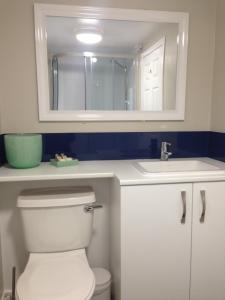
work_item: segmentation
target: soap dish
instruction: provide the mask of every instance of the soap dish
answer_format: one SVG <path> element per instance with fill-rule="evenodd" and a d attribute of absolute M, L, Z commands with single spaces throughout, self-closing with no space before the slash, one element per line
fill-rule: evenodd
<path fill-rule="evenodd" d="M 64 167 L 77 165 L 79 163 L 78 159 L 66 160 L 62 160 L 60 161 L 55 159 L 51 159 L 50 162 L 50 163 L 56 167 Z"/>

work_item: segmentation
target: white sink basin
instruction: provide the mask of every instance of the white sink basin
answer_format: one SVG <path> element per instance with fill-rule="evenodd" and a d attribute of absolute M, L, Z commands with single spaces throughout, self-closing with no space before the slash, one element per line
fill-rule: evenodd
<path fill-rule="evenodd" d="M 192 159 L 194 160 L 183 160 L 157 161 L 144 161 L 138 162 L 137 161 L 136 166 L 141 172 L 146 173 L 159 173 L 178 172 L 192 172 L 213 171 L 217 171 L 221 169 L 217 167 L 209 163 L 208 163 L 198 160 Z"/>

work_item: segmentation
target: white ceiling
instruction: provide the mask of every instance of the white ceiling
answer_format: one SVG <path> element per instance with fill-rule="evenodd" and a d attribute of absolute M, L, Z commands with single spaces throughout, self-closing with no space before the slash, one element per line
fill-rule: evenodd
<path fill-rule="evenodd" d="M 66 17 L 47 17 L 47 29 L 48 51 L 52 54 L 71 52 L 79 52 L 88 51 L 112 54 L 134 54 L 143 43 L 150 40 L 152 34 L 159 29 L 160 25 L 159 23 L 129 21 L 107 20 L 96 20 L 97 25 L 84 25 L 85 19 L 72 18 Z M 103 34 L 103 39 L 98 45 L 85 45 L 76 41 L 75 34 L 80 29 L 89 27 L 100 29 Z M 174 24 L 168 24 L 168 26 L 174 26 Z"/>

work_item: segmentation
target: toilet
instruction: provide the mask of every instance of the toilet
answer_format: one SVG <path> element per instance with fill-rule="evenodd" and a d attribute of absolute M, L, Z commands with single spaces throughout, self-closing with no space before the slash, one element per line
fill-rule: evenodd
<path fill-rule="evenodd" d="M 110 299 L 111 297 L 110 286 L 111 288 L 111 274 L 106 269 L 100 268 L 94 268 L 92 269 L 94 273 L 96 286 L 95 287 L 94 295 L 92 298 L 92 300 L 103 300 Z"/>
<path fill-rule="evenodd" d="M 107 270 L 100 268 L 91 269 L 86 254 L 86 249 L 91 241 L 95 197 L 93 190 L 89 187 L 74 187 L 72 188 L 62 188 L 30 190 L 25 191 L 17 198 L 17 206 L 20 210 L 23 227 L 26 246 L 29 253 L 29 258 L 24 271 L 18 279 L 16 286 L 16 300 L 87 300 L 91 299 L 96 300 L 110 300 L 110 293 L 111 275 Z"/>

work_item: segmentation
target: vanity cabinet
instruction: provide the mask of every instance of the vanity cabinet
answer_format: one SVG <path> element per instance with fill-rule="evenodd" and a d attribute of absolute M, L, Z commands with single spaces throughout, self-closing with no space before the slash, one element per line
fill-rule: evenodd
<path fill-rule="evenodd" d="M 191 255 L 190 251 L 191 245 L 191 223 L 192 201 L 192 184 L 167 184 L 169 185 L 135 186 L 122 188 L 121 201 L 121 263 L 121 284 L 122 300 L 151 300 L 189 300 L 190 265 Z M 184 211 L 183 201 L 186 201 L 186 216 L 182 224 L 181 221 Z"/>
<path fill-rule="evenodd" d="M 120 255 L 121 265 L 121 300 L 225 300 L 225 182 L 213 182 L 211 183 L 200 183 L 149 185 L 126 186 L 121 187 L 120 210 L 121 218 L 120 231 L 121 251 Z"/>
<path fill-rule="evenodd" d="M 213 182 L 211 183 L 199 183 L 193 184 L 193 214 L 192 237 L 192 258 L 191 271 L 191 300 L 225 300 L 225 182 Z M 203 220 L 199 220 L 202 217 L 204 197 L 205 199 L 205 216 Z"/>

